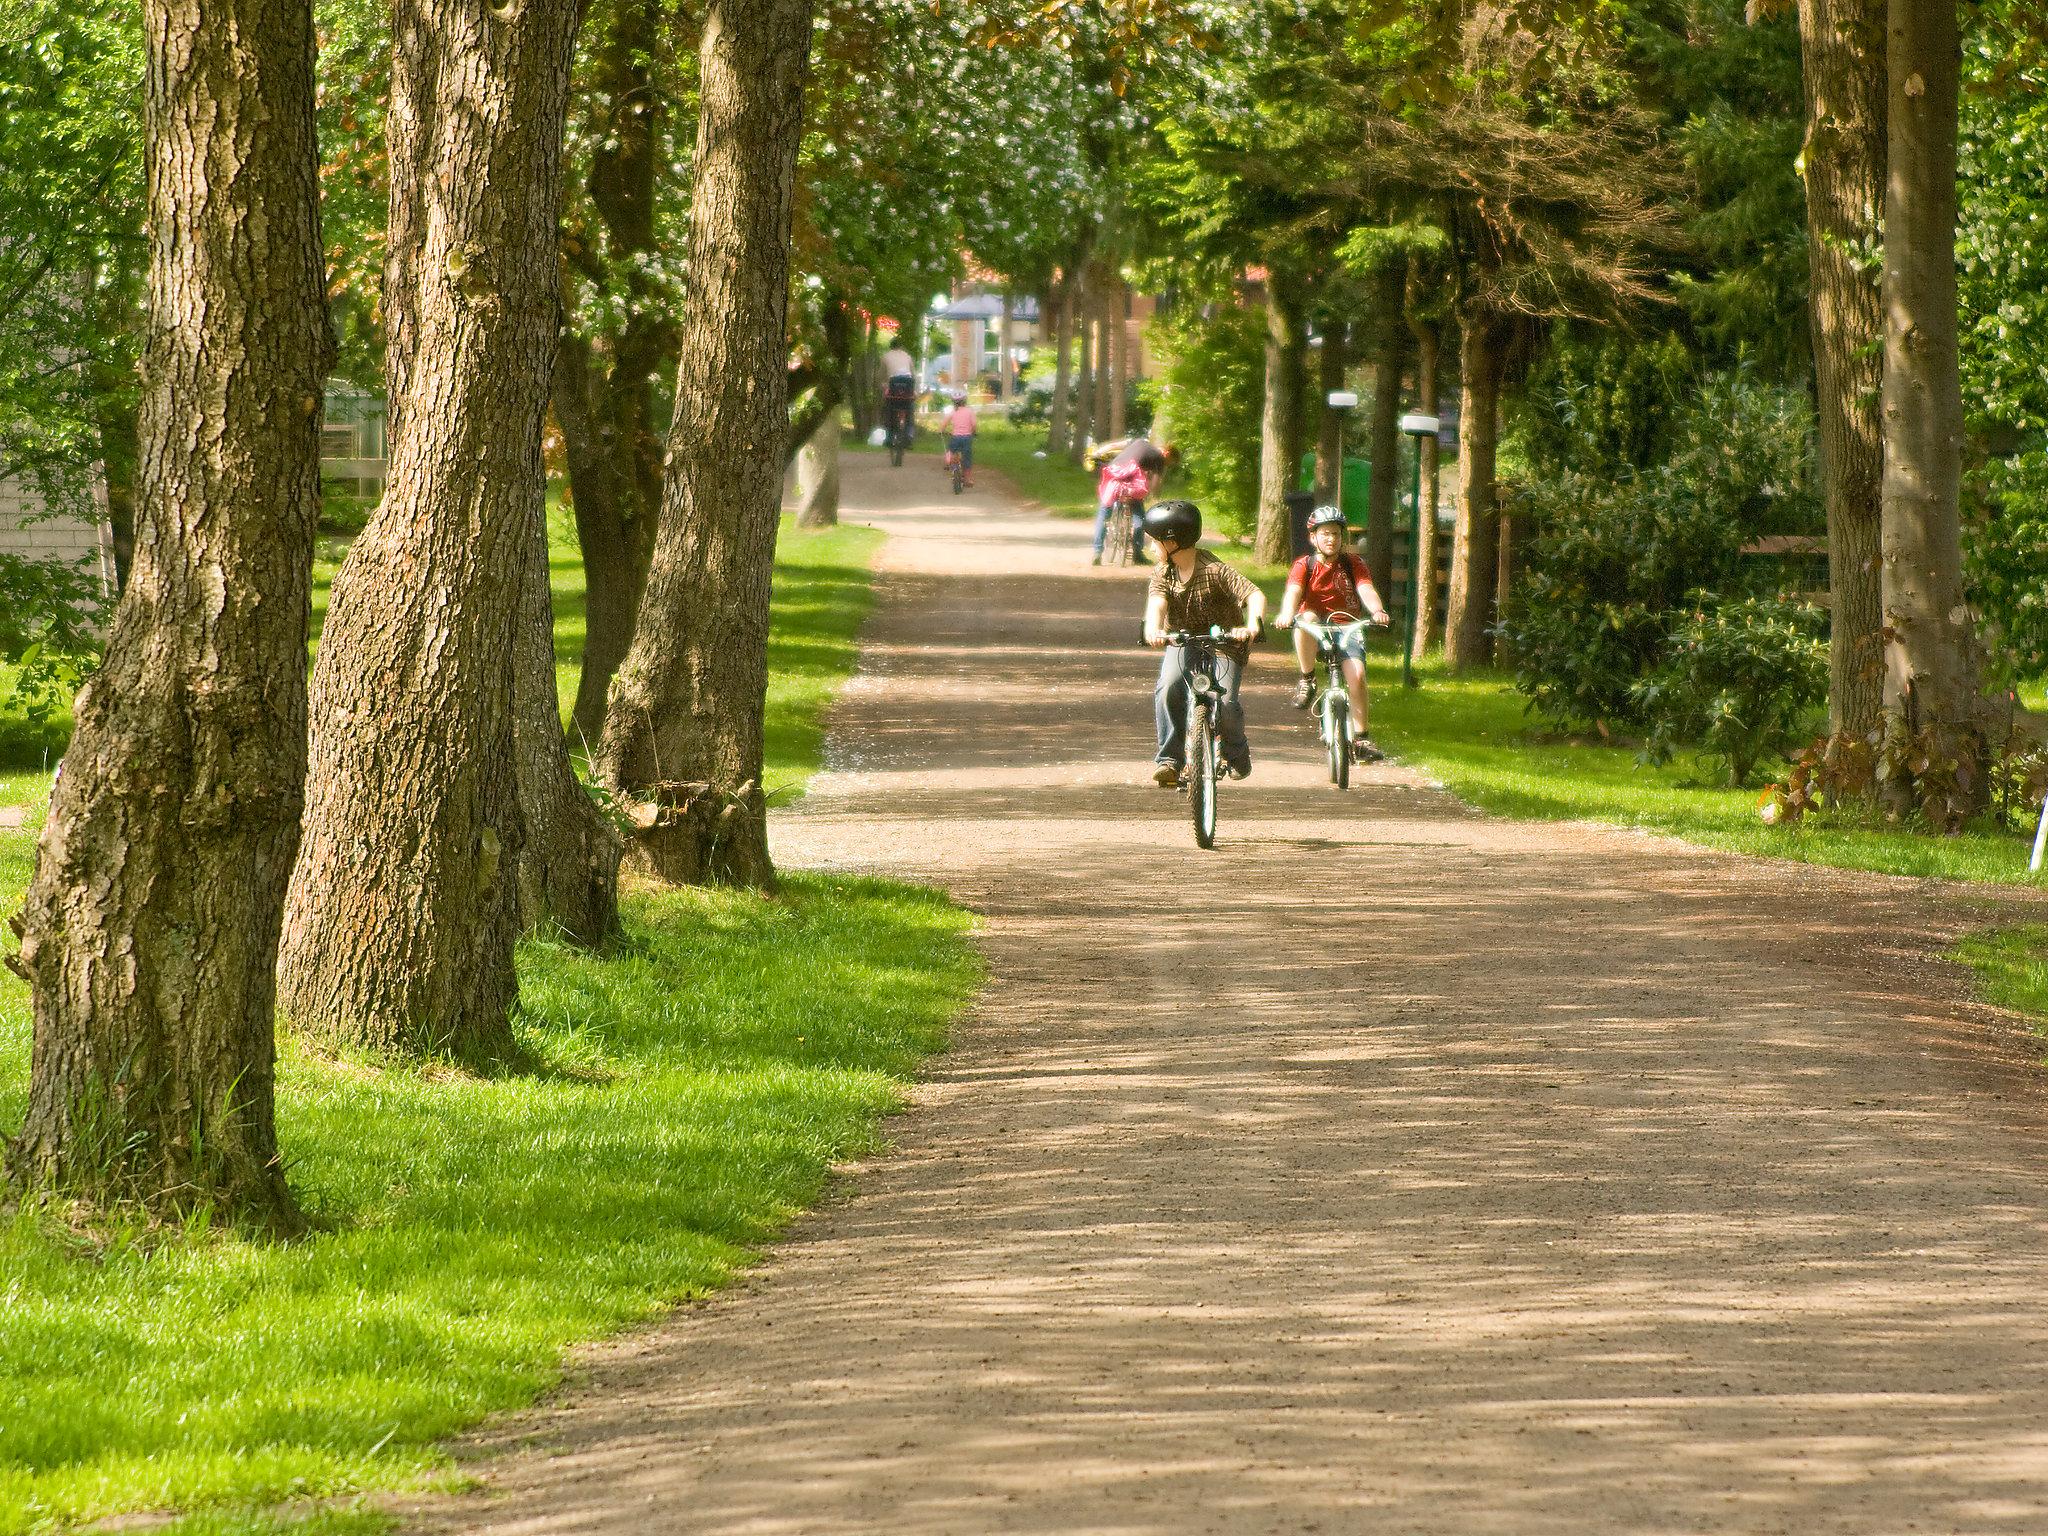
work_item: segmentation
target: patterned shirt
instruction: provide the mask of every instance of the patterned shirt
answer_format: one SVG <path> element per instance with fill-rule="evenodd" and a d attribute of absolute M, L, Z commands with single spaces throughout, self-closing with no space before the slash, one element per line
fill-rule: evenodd
<path fill-rule="evenodd" d="M 1205 633 L 1214 625 L 1229 629 L 1245 625 L 1249 603 L 1257 589 L 1240 571 L 1207 551 L 1196 550 L 1192 568 L 1185 577 L 1171 558 L 1159 561 L 1148 585 L 1150 594 L 1166 598 L 1166 629 Z M 1249 645 L 1242 642 L 1222 641 L 1217 649 L 1242 664 L 1248 659 Z"/>

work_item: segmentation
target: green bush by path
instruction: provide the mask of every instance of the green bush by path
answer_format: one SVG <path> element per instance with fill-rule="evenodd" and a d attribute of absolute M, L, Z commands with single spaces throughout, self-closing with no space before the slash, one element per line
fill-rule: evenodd
<path fill-rule="evenodd" d="M 489 1412 L 523 1403 L 555 1378 L 564 1348 L 719 1285 L 818 1192 L 832 1163 L 874 1144 L 875 1128 L 979 981 L 966 915 L 932 892 L 878 882 L 793 876 L 776 901 L 725 891 L 636 892 L 624 900 L 625 941 L 603 959 L 540 941 L 521 946 L 521 1035 L 535 1069 L 499 1080 L 283 1046 L 277 1118 L 292 1183 L 316 1224 L 315 1236 L 291 1245 L 255 1244 L 215 1231 L 72 1232 L 49 1210 L 0 1212 L 0 1533 L 14 1534 L 136 1509 L 197 1509 L 174 1528 L 198 1536 L 249 1536 L 276 1526 L 263 1505 L 413 1483 L 441 1465 L 436 1441 Z M 819 710 L 850 667 L 876 533 L 855 528 L 783 537 L 772 635 L 769 757 L 789 784 L 816 768 Z M 29 1040 L 26 987 L 0 972 L 0 1132 L 18 1126 L 25 1106 Z M 33 831 L 0 826 L 0 909 L 13 910 L 28 879 Z M 0 775 L 0 804 L 41 814 L 47 774 Z M 335 1508 L 300 1528 L 350 1536 L 379 1524 L 375 1514 Z"/>

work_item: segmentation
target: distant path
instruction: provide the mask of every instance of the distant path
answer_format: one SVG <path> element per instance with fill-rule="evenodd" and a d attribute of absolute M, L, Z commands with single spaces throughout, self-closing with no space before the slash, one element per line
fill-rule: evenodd
<path fill-rule="evenodd" d="M 732 1292 L 593 1356 L 574 1389 L 479 1442 L 489 1491 L 413 1511 L 420 1530 L 471 1532 L 1115 1536 L 1329 1532 L 1458 1536 L 2048 1532 L 2048 1108 L 2033 1042 L 1960 1001 L 1955 973 L 1927 956 L 1957 914 L 1915 883 L 1749 862 L 1619 833 L 1480 818 L 1391 765 L 1341 795 L 1328 788 L 1274 652 L 1260 657 L 1249 694 L 1256 774 L 1224 789 L 1220 848 L 1194 851 L 1177 797 L 1148 785 L 1150 658 L 1132 648 L 1138 578 L 1086 567 L 1086 525 L 1008 512 L 997 493 L 946 497 L 932 467 L 848 462 L 847 505 L 890 530 L 865 668 L 837 708 L 830 770 L 774 830 L 781 861 L 939 879 L 987 913 L 991 987 L 880 1158 Z"/>

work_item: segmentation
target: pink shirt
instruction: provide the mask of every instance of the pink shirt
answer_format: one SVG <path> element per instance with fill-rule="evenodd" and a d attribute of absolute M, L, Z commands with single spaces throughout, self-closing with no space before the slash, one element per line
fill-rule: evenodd
<path fill-rule="evenodd" d="M 976 433 L 977 420 L 975 411 L 969 406 L 963 404 L 952 409 L 945 418 L 948 434 L 952 436 L 970 436 Z"/>

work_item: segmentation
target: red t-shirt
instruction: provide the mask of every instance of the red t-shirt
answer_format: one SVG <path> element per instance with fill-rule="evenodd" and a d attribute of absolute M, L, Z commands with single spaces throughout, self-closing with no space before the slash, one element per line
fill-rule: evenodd
<path fill-rule="evenodd" d="M 1346 552 L 1335 562 L 1325 562 L 1315 553 L 1300 557 L 1289 570 L 1288 583 L 1302 588 L 1299 607 L 1318 619 L 1326 619 L 1334 614 L 1345 614 L 1354 619 L 1366 618 L 1373 608 L 1376 597 L 1365 562 L 1355 554 Z"/>

